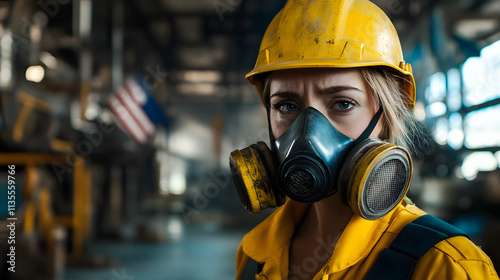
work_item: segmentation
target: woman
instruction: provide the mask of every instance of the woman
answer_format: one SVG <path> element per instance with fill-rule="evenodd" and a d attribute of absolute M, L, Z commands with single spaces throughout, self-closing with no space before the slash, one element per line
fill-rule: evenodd
<path fill-rule="evenodd" d="M 412 165 L 410 156 L 404 147 L 409 141 L 409 134 L 415 127 L 411 112 L 415 102 L 415 85 L 410 66 L 404 62 L 398 36 L 390 21 L 380 9 L 368 1 L 347 1 L 326 0 L 308 1 L 290 0 L 270 24 L 264 36 L 255 68 L 246 77 L 255 85 L 267 109 L 270 129 L 271 151 L 262 142 L 231 154 L 231 167 L 236 186 L 245 207 L 255 214 L 266 208 L 280 206 L 274 213 L 245 236 L 236 256 L 237 279 L 384 279 L 498 279 L 490 259 L 459 230 L 425 213 L 405 198 L 411 179 Z"/>

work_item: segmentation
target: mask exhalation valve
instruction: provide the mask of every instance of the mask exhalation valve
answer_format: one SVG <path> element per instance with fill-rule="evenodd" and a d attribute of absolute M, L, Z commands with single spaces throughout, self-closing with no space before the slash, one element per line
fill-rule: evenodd
<path fill-rule="evenodd" d="M 329 177 L 328 167 L 317 158 L 306 152 L 301 153 L 299 150 L 294 158 L 292 157 L 284 163 L 280 171 L 282 177 L 286 195 L 292 199 L 298 201 L 308 203 L 314 202 L 326 196 L 330 190 L 329 186 L 331 185 L 332 181 L 331 177 Z"/>
<path fill-rule="evenodd" d="M 300 169 L 289 172 L 289 173 L 285 179 L 285 181 L 289 188 L 291 192 L 301 196 L 309 195 L 313 190 L 315 185 L 315 181 L 314 177 L 311 173 L 306 170 Z"/>

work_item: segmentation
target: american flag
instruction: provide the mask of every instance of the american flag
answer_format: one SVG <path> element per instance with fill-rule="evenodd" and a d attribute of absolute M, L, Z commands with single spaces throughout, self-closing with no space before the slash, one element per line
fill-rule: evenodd
<path fill-rule="evenodd" d="M 138 76 L 126 80 L 123 86 L 119 88 L 108 98 L 107 103 L 108 108 L 112 111 L 116 118 L 126 131 L 137 143 L 142 144 L 146 142 L 155 132 L 158 125 L 166 126 L 167 123 L 166 118 L 158 104 L 151 93 L 138 82 L 142 79 Z"/>

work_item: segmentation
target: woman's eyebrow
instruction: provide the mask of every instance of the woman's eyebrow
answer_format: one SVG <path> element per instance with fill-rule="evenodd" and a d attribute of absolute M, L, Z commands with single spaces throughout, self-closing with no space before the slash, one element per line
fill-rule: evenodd
<path fill-rule="evenodd" d="M 329 87 L 319 90 L 318 94 L 321 95 L 327 95 L 336 93 L 349 90 L 353 90 L 357 91 L 362 92 L 360 89 L 352 86 L 346 85 L 339 85 L 337 86 L 333 86 Z"/>
<path fill-rule="evenodd" d="M 338 86 L 333 86 L 322 89 L 318 91 L 318 95 L 328 95 L 344 91 L 351 90 L 362 92 L 360 89 L 352 86 L 346 85 L 336 85 Z M 295 97 L 299 96 L 299 94 L 295 92 L 286 90 L 281 91 L 279 90 L 270 95 L 270 100 L 274 97 Z"/>
<path fill-rule="evenodd" d="M 272 94 L 271 93 L 270 99 L 272 99 L 274 97 L 295 97 L 299 96 L 299 94 L 295 92 L 291 91 L 287 91 L 285 90 L 283 91 L 277 91 Z"/>

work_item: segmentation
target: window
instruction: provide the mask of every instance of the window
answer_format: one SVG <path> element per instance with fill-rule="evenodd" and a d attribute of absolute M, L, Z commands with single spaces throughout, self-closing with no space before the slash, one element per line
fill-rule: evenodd
<path fill-rule="evenodd" d="M 429 77 L 429 84 L 425 91 L 425 105 L 419 108 L 425 108 L 425 113 L 421 114 L 428 124 L 432 126 L 434 140 L 440 145 L 446 145 L 465 154 L 460 171 L 467 180 L 474 180 L 478 171 L 489 171 L 500 167 L 500 101 L 500 72 L 500 40 L 480 50 L 480 57 L 470 57 L 458 68 L 449 69 L 446 73 L 438 72 Z"/>
<path fill-rule="evenodd" d="M 500 41 L 499 41 L 482 49 L 480 57 L 471 57 L 466 60 L 462 67 L 462 71 L 464 88 L 464 106 L 470 106 L 477 105 L 500 97 Z"/>
<path fill-rule="evenodd" d="M 486 108 L 468 113 L 464 119 L 464 128 L 465 136 L 464 143 L 467 148 L 472 149 L 479 148 L 500 146 L 500 104 L 495 106 Z"/>

